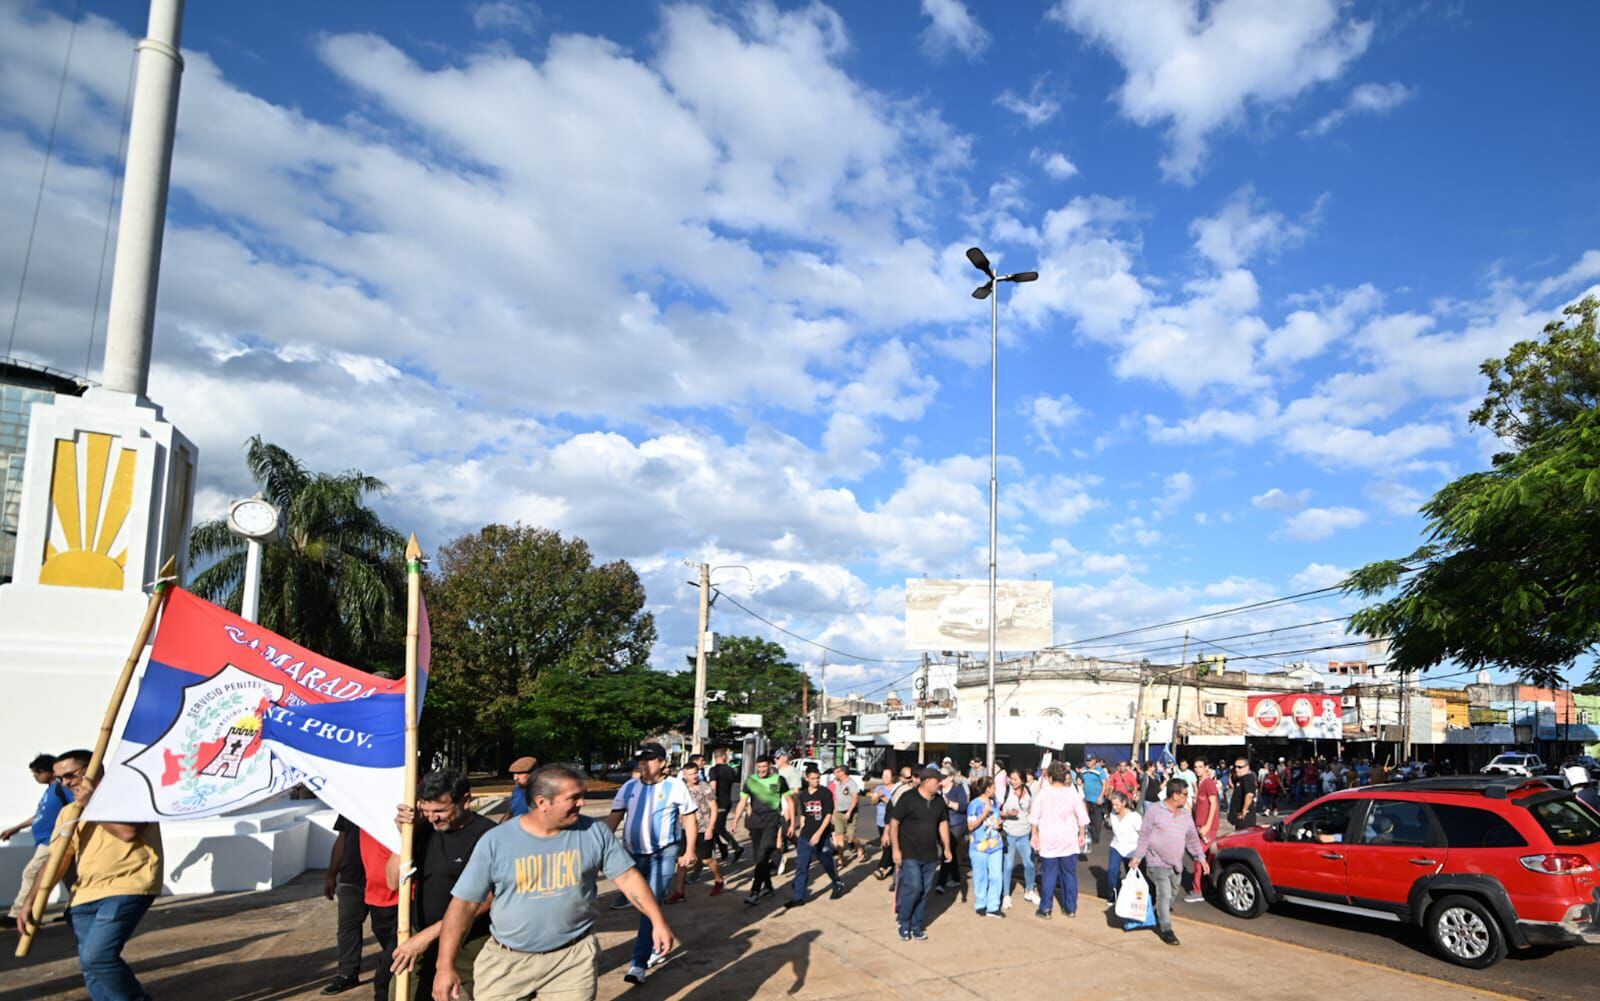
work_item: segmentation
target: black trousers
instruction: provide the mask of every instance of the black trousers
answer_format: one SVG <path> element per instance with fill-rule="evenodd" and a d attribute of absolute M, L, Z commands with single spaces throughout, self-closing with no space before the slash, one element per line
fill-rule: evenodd
<path fill-rule="evenodd" d="M 725 860 L 732 853 L 738 850 L 739 845 L 737 839 L 728 829 L 726 825 L 730 810 L 719 808 L 713 828 L 713 840 L 720 858 Z"/>
<path fill-rule="evenodd" d="M 397 945 L 397 906 L 379 907 L 369 906 L 368 911 L 374 936 L 377 940 L 380 948 L 380 955 L 374 979 L 374 997 L 380 1001 L 387 1001 L 389 984 L 393 977 L 392 971 L 393 955 Z"/>
<path fill-rule="evenodd" d="M 1104 803 L 1086 803 L 1086 808 L 1089 820 L 1087 833 L 1089 843 L 1094 844 L 1098 843 L 1103 828 L 1105 813 Z"/>
<path fill-rule="evenodd" d="M 363 935 L 363 927 L 367 913 L 367 906 L 364 901 L 364 887 L 352 884 L 340 884 L 336 887 L 337 913 L 338 917 L 337 934 L 338 976 L 348 979 L 359 977 Z"/>
<path fill-rule="evenodd" d="M 751 824 L 749 828 L 755 865 L 751 887 L 751 892 L 759 892 L 764 889 L 773 889 L 773 865 L 780 823 L 775 819 L 767 824 Z"/>
<path fill-rule="evenodd" d="M 960 888 L 964 883 L 960 861 L 967 853 L 967 832 L 952 830 L 950 838 L 952 858 L 941 863 L 935 881 L 936 886 L 954 885 Z"/>

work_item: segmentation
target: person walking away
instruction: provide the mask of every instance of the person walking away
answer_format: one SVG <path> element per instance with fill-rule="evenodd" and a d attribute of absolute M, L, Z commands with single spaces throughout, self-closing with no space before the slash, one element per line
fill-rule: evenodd
<path fill-rule="evenodd" d="M 162 887 L 163 859 L 159 826 L 155 824 L 76 821 L 69 830 L 61 830 L 60 812 L 46 842 L 59 834 L 68 839 L 62 865 L 75 864 L 70 890 L 66 915 L 75 938 L 80 968 L 89 996 L 96 1001 L 148 1001 L 149 997 L 121 952 Z M 54 759 L 51 776 L 86 807 L 95 787 L 85 776 L 93 752 L 76 748 Z M 21 934 L 33 929 L 31 909 L 35 894 L 43 893 L 44 865 L 36 873 L 15 924 Z"/>
<path fill-rule="evenodd" d="M 835 815 L 835 805 L 832 793 L 821 785 L 820 770 L 814 765 L 809 765 L 804 773 L 805 786 L 794 798 L 794 809 L 790 824 L 790 836 L 795 845 L 796 858 L 792 897 L 785 905 L 786 910 L 806 904 L 810 864 L 815 857 L 830 878 L 831 896 L 835 900 L 845 893 L 835 864 L 831 834 Z"/>
<path fill-rule="evenodd" d="M 709 777 L 715 793 L 716 818 L 712 828 L 713 840 L 720 858 L 725 861 L 731 856 L 733 864 L 737 864 L 744 852 L 735 835 L 730 833 L 727 826 L 727 818 L 731 816 L 738 779 L 737 772 L 729 765 L 729 749 L 722 744 L 713 749 L 713 762 Z"/>
<path fill-rule="evenodd" d="M 1031 812 L 1033 794 L 1021 769 L 1012 771 L 1000 808 L 1005 845 L 1005 857 L 1002 867 L 1002 910 L 1011 908 L 1011 875 L 1019 861 L 1023 868 L 1024 899 L 1036 906 L 1039 902 L 1035 864 L 1033 858 Z"/>
<path fill-rule="evenodd" d="M 412 906 L 412 936 L 395 947 L 391 970 L 396 977 L 409 977 L 412 981 L 411 997 L 420 997 L 417 987 L 430 991 L 437 971 L 438 940 L 443 930 L 443 919 L 452 899 L 451 893 L 479 840 L 497 826 L 495 822 L 471 810 L 471 786 L 465 775 L 452 769 L 427 773 L 417 785 L 417 803 L 397 806 L 396 825 L 414 824 L 412 898 L 400 906 Z M 456 958 L 457 974 L 469 998 L 473 990 L 472 966 L 489 935 L 488 903 L 482 903 Z M 399 855 L 390 855 L 385 867 L 386 883 L 392 889 L 399 889 L 401 879 Z M 397 991 L 398 978 L 389 984 L 388 997 L 392 999 Z"/>
<path fill-rule="evenodd" d="M 654 900 L 665 898 L 678 867 L 693 865 L 698 848 L 696 806 L 682 780 L 666 775 L 666 751 L 659 743 L 642 744 L 638 752 L 639 775 L 618 790 L 605 823 L 614 831 L 622 827 L 624 846 L 628 849 Z M 641 914 L 630 966 L 623 979 L 630 984 L 644 983 L 648 968 L 664 958 L 664 954 L 653 952 L 654 934 L 650 915 Z M 680 824 L 687 848 L 680 857 L 679 847 Z"/>
<path fill-rule="evenodd" d="M 678 870 L 672 894 L 663 902 L 669 904 L 685 900 L 685 886 L 688 879 L 695 878 L 701 865 L 709 866 L 714 880 L 709 896 L 720 895 L 724 890 L 724 878 L 714 851 L 714 830 L 721 819 L 711 783 L 701 779 L 699 765 L 692 759 L 680 769 L 680 775 L 696 807 L 695 814 L 699 840 L 692 865 Z M 685 851 L 687 845 L 680 842 L 680 853 Z"/>
<path fill-rule="evenodd" d="M 524 1001 L 529 998 L 595 1001 L 599 947 L 593 934 L 597 879 L 608 878 L 652 926 L 652 950 L 665 956 L 676 944 L 663 912 L 635 863 L 605 822 L 582 816 L 586 780 L 582 773 L 568 765 L 552 764 L 536 769 L 529 780 L 530 810 L 514 823 L 500 825 L 479 839 L 454 887 L 438 941 L 437 969 L 430 996 L 436 1001 L 461 1001 L 466 995 L 456 967 L 461 948 L 486 899 L 489 904 L 490 937 L 473 964 L 473 1001 Z"/>
<path fill-rule="evenodd" d="M 964 824 L 968 830 L 969 858 L 973 879 L 973 896 L 976 913 L 981 917 L 1003 918 L 1002 897 L 1003 892 L 1002 865 L 1005 854 L 1000 815 L 994 797 L 994 785 L 986 776 L 972 779 L 972 798 L 967 808 Z"/>
<path fill-rule="evenodd" d="M 526 813 L 529 808 L 528 788 L 531 774 L 537 767 L 537 759 L 531 756 L 521 756 L 514 760 L 508 767 L 513 783 L 508 813 L 504 822 L 516 819 Z"/>
<path fill-rule="evenodd" d="M 874 790 L 872 796 L 877 805 L 882 853 L 874 876 L 881 880 L 893 875 L 895 870 L 893 842 L 887 835 L 889 820 L 889 812 L 900 795 L 914 785 L 912 768 L 904 765 L 900 770 L 898 783 L 893 783 L 893 770 L 884 769 L 883 780 Z"/>
<path fill-rule="evenodd" d="M 1209 864 L 1212 848 L 1216 840 L 1220 824 L 1220 795 L 1213 772 L 1206 761 L 1201 760 L 1196 763 L 1198 782 L 1192 810 L 1196 827 Z M 1193 882 L 1190 894 L 1185 898 L 1186 902 L 1194 903 L 1203 901 L 1203 873 L 1197 868 L 1194 872 Z"/>
<path fill-rule="evenodd" d="M 754 861 L 754 872 L 749 894 L 744 901 L 746 905 L 754 905 L 762 898 L 773 895 L 773 858 L 780 826 L 786 826 L 791 813 L 787 781 L 773 770 L 771 757 L 762 756 L 755 762 L 755 774 L 746 778 L 733 821 L 735 828 L 741 818 L 746 820 Z"/>
<path fill-rule="evenodd" d="M 1088 829 L 1088 845 L 1097 845 L 1104 825 L 1108 778 L 1102 759 L 1094 757 L 1089 760 L 1081 778 L 1082 789 L 1089 818 Z"/>
<path fill-rule="evenodd" d="M 1142 782 L 1142 792 L 1143 808 L 1146 812 L 1161 800 L 1162 781 L 1155 762 L 1146 762 Z"/>
<path fill-rule="evenodd" d="M 360 828 L 340 814 L 333 825 L 336 835 L 324 881 L 324 896 L 337 902 L 336 948 L 338 973 L 320 992 L 324 996 L 337 995 L 358 986 L 363 939 L 363 927 L 369 916 L 366 901 L 366 876 L 360 850 Z M 373 930 L 376 938 L 378 930 L 376 923 Z"/>
<path fill-rule="evenodd" d="M 1137 848 L 1143 821 L 1142 815 L 1135 810 L 1127 796 L 1119 791 L 1113 793 L 1111 799 L 1112 811 L 1108 819 L 1110 834 L 1108 861 L 1108 877 L 1109 899 L 1115 903 L 1124 872 L 1130 867 L 1130 859 Z"/>
<path fill-rule="evenodd" d="M 1256 780 L 1250 769 L 1247 758 L 1238 758 L 1235 763 L 1234 786 L 1230 802 L 1228 820 L 1234 831 L 1256 826 L 1255 802 L 1256 796 Z"/>
<path fill-rule="evenodd" d="M 914 790 L 901 795 L 891 807 L 889 837 L 897 870 L 896 915 L 900 938 L 904 941 L 927 940 L 925 925 L 927 904 L 939 865 L 952 853 L 949 823 L 949 809 L 940 793 L 942 774 L 938 768 L 925 768 Z"/>
<path fill-rule="evenodd" d="M 1185 853 L 1194 858 L 1197 870 L 1203 875 L 1207 865 L 1203 848 L 1187 805 L 1189 791 L 1182 781 L 1174 778 L 1167 783 L 1165 800 L 1145 815 L 1131 863 L 1136 866 L 1142 864 L 1153 895 L 1158 937 L 1166 944 L 1175 946 L 1180 943 L 1172 929 L 1171 910 L 1173 899 L 1181 893 L 1181 879 Z"/>
<path fill-rule="evenodd" d="M 967 888 L 960 862 L 967 849 L 967 810 L 969 799 L 967 785 L 958 772 L 943 779 L 941 784 L 945 803 L 950 812 L 949 821 L 952 853 L 941 866 L 937 876 L 934 889 L 936 893 L 943 893 L 947 887 L 953 887 L 961 892 L 963 903 L 967 898 Z"/>
<path fill-rule="evenodd" d="M 29 829 L 34 851 L 22 870 L 17 894 L 9 910 L 9 918 L 14 922 L 22 915 L 35 879 L 48 861 L 50 840 L 61 807 L 72 801 L 73 797 L 64 784 L 56 780 L 54 772 L 55 756 L 40 753 L 30 761 L 29 768 L 34 780 L 44 788 L 32 815 L 0 833 L 0 842 L 6 842 L 22 830 Z"/>
<path fill-rule="evenodd" d="M 1040 918 L 1050 919 L 1054 899 L 1059 899 L 1068 917 L 1075 917 L 1078 897 L 1077 871 L 1078 855 L 1086 842 L 1088 815 L 1081 793 L 1071 784 L 1066 763 L 1058 761 L 1050 765 L 1048 782 L 1035 797 L 1030 818 L 1033 826 L 1032 845 L 1038 851 L 1041 861 L 1041 901 L 1036 913 Z"/>
<path fill-rule="evenodd" d="M 1277 770 L 1269 770 L 1261 781 L 1261 800 L 1264 812 L 1268 815 L 1277 815 L 1282 790 L 1282 786 Z"/>
<path fill-rule="evenodd" d="M 827 788 L 833 797 L 834 811 L 832 830 L 832 837 L 839 866 L 848 864 L 852 857 L 862 857 L 863 853 L 856 836 L 856 818 L 859 805 L 860 787 L 850 775 L 848 769 L 841 765 L 833 769 L 833 777 Z"/>

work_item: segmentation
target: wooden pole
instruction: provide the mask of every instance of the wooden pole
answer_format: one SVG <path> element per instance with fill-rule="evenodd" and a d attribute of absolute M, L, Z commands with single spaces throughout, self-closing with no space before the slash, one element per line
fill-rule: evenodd
<path fill-rule="evenodd" d="M 108 704 L 90 762 L 85 771 L 85 780 L 92 786 L 99 781 L 103 768 L 103 761 L 115 723 L 143 651 L 149 639 L 171 585 L 176 579 L 176 559 L 169 558 L 157 579 L 135 639 Z M 15 949 L 15 956 L 20 958 L 28 955 L 34 935 L 42 920 L 50 894 L 60 878 L 66 849 L 83 809 L 83 802 L 77 799 L 63 807 L 50 844 L 50 855 L 28 914 L 28 926 Z"/>
<path fill-rule="evenodd" d="M 417 731 L 417 676 L 420 627 L 422 553 L 414 533 L 408 541 L 406 552 L 408 586 L 405 664 L 405 760 L 403 796 L 405 802 L 414 806 L 416 799 L 418 742 Z M 397 917 L 397 941 L 403 943 L 412 936 L 412 909 L 411 904 L 414 834 L 414 824 L 404 824 L 400 826 L 401 838 L 399 899 Z M 411 1001 L 411 976 L 409 972 L 394 980 L 396 1001 Z"/>

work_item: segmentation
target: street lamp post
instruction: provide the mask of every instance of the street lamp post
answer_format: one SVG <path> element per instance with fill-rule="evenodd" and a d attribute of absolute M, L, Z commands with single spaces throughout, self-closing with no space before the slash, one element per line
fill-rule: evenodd
<path fill-rule="evenodd" d="M 998 282 L 1024 283 L 1037 280 L 1038 272 L 1020 272 L 1007 275 L 996 275 L 989 260 L 981 249 L 972 246 L 965 254 L 971 263 L 988 277 L 988 281 L 973 291 L 972 296 L 980 300 L 991 297 L 991 443 L 989 493 L 988 608 L 986 716 L 986 766 L 992 776 L 995 766 L 995 730 L 996 724 L 995 679 L 997 627 L 997 481 L 998 371 Z"/>
<path fill-rule="evenodd" d="M 247 555 L 241 602 L 241 617 L 252 623 L 259 620 L 259 602 L 262 543 L 276 537 L 280 526 L 280 514 L 276 507 L 261 497 L 258 496 L 233 502 L 227 517 L 227 525 L 230 533 L 246 541 Z"/>

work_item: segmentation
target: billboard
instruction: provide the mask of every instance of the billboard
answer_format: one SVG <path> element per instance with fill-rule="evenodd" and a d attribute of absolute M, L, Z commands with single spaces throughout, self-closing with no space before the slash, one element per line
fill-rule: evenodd
<path fill-rule="evenodd" d="M 1337 693 L 1279 693 L 1249 696 L 1247 702 L 1246 735 L 1309 739 L 1341 739 L 1343 735 L 1342 697 Z"/>
<path fill-rule="evenodd" d="M 948 580 L 919 578 L 906 581 L 906 639 L 907 649 L 937 651 L 987 651 L 989 623 L 989 597 L 987 581 Z M 997 582 L 995 608 L 997 649 L 1015 651 L 1036 650 L 1053 644 L 1053 583 L 1048 581 L 1001 581 Z"/>

